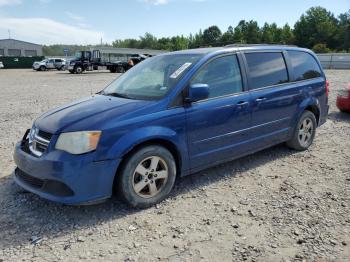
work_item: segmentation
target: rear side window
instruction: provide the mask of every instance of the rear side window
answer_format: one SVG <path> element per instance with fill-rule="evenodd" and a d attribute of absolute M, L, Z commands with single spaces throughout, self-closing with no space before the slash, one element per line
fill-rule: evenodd
<path fill-rule="evenodd" d="M 209 88 L 209 98 L 213 98 L 236 93 L 242 92 L 242 81 L 240 69 L 238 61 L 236 55 L 230 55 L 218 58 L 217 58 L 207 64 L 201 68 L 193 79 L 192 78 L 191 84 L 198 84 L 196 83 L 208 84 Z"/>
<path fill-rule="evenodd" d="M 315 78 L 320 77 L 322 74 L 319 66 L 314 57 L 313 57 L 309 54 L 305 52 L 295 51 L 288 51 L 288 54 L 292 64 L 295 78 L 296 82 L 297 81 Z"/>
<path fill-rule="evenodd" d="M 288 82 L 288 74 L 285 62 L 282 53 L 276 52 L 259 52 L 255 53 L 246 53 L 245 55 L 248 65 L 249 74 L 250 78 L 250 82 L 249 89 L 255 89 L 275 85 L 283 83 Z"/>

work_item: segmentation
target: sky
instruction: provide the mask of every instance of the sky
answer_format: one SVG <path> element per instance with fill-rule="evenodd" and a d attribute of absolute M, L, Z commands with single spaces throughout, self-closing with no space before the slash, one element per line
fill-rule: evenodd
<path fill-rule="evenodd" d="M 212 25 L 217 25 L 224 33 L 230 25 L 236 26 L 240 20 L 257 20 L 260 26 L 265 22 L 276 22 L 280 27 L 286 23 L 292 26 L 307 9 L 313 6 L 322 6 L 336 15 L 350 10 L 350 0 L 247 0 L 243 1 L 229 0 L 73 0 L 0 0 L 0 39 L 9 38 L 9 29 L 11 38 L 42 44 L 98 44 L 101 40 L 105 43 L 110 43 L 116 39 L 137 38 L 148 32 L 158 37 L 166 37 L 178 35 L 187 36 L 191 33 L 195 33 Z"/>

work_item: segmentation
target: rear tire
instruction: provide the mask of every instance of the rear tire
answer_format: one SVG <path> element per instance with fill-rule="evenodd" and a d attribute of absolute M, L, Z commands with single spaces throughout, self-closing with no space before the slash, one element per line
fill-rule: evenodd
<path fill-rule="evenodd" d="M 299 151 L 303 151 L 309 148 L 309 147 L 312 143 L 315 136 L 316 131 L 317 123 L 315 116 L 312 112 L 308 111 L 304 111 L 304 112 L 300 118 L 294 131 L 292 138 L 287 142 L 287 146 L 291 148 Z"/>
<path fill-rule="evenodd" d="M 125 73 L 125 71 L 124 67 L 120 66 L 119 65 L 116 69 L 116 72 L 119 73 Z"/>
<path fill-rule="evenodd" d="M 128 158 L 123 166 L 118 178 L 117 191 L 126 203 L 133 207 L 144 208 L 151 206 L 161 201 L 168 196 L 172 189 L 176 178 L 176 164 L 173 155 L 168 150 L 161 146 L 154 145 L 152 146 L 147 146 L 138 150 L 129 157 Z"/>

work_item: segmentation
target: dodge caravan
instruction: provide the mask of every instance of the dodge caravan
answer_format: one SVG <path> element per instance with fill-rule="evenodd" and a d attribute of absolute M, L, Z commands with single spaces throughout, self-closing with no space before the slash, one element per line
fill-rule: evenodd
<path fill-rule="evenodd" d="M 176 177 L 184 176 L 224 162 L 232 160 L 284 142 L 294 150 L 306 150 L 312 144 L 317 127 L 325 123 L 328 112 L 328 83 L 317 58 L 312 51 L 296 47 L 267 45 L 247 46 L 232 46 L 172 52 L 152 57 L 137 65 L 96 94 L 46 112 L 34 121 L 33 125 L 15 147 L 14 159 L 17 166 L 14 173 L 15 182 L 25 189 L 46 199 L 66 204 L 92 204 L 111 197 L 113 192 L 117 193 L 130 205 L 136 207 L 148 207 L 164 199 L 172 190 Z"/>

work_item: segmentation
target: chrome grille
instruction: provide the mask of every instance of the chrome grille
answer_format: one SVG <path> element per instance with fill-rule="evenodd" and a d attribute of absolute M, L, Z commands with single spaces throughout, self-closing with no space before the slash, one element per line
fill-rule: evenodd
<path fill-rule="evenodd" d="M 33 127 L 30 131 L 29 136 L 29 149 L 32 154 L 38 157 L 39 157 L 46 151 L 51 139 L 51 134 L 41 131 L 37 128 Z"/>

